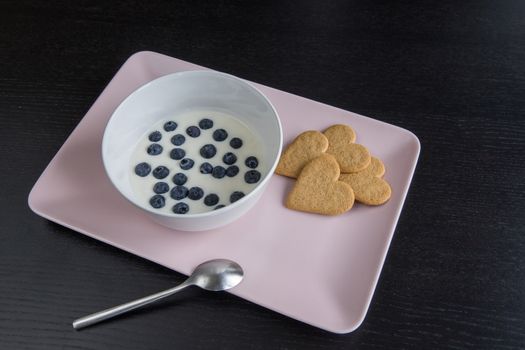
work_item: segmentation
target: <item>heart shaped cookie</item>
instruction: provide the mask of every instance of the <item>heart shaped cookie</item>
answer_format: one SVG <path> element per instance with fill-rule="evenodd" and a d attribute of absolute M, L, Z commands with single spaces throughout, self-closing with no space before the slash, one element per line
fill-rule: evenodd
<path fill-rule="evenodd" d="M 327 138 L 329 142 L 329 146 L 326 152 L 334 156 L 338 162 L 342 173 L 354 173 L 365 169 L 370 163 L 370 155 L 368 149 L 359 144 L 355 144 L 356 135 L 353 129 L 346 125 L 337 124 L 330 127 L 324 131 L 324 134 Z"/>
<path fill-rule="evenodd" d="M 328 147 L 328 139 L 321 133 L 317 131 L 306 131 L 297 136 L 291 144 L 286 149 L 282 154 L 275 172 L 278 174 L 293 178 L 297 178 L 303 168 L 308 162 L 324 153 Z"/>
<path fill-rule="evenodd" d="M 384 164 L 377 158 L 371 157 L 370 165 L 364 170 L 353 174 L 341 174 L 339 180 L 344 182 L 350 185 L 354 192 L 356 201 L 369 205 L 380 205 L 388 201 L 391 195 L 391 187 L 385 180 L 381 179 L 385 172 Z"/>
<path fill-rule="evenodd" d="M 354 194 L 352 188 L 347 184 L 338 180 L 340 173 L 339 166 L 335 158 L 328 154 L 323 154 L 305 165 L 300 174 L 292 190 L 289 194 L 286 201 L 286 206 L 291 209 L 313 213 L 328 215 L 337 215 L 346 212 L 352 208 L 354 201 Z"/>

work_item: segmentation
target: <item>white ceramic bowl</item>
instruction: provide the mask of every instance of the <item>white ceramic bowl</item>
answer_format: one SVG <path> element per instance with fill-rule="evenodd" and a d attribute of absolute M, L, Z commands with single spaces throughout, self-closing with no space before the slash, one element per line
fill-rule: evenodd
<path fill-rule="evenodd" d="M 211 71 L 189 71 L 164 76 L 144 85 L 127 97 L 114 112 L 106 127 L 102 144 L 102 156 L 105 169 L 112 183 L 123 196 L 150 215 L 152 219 L 169 228 L 187 231 L 201 231 L 219 227 L 234 221 L 250 209 L 259 199 L 276 167 L 282 147 L 282 127 L 276 110 L 265 96 L 248 82 L 227 74 Z M 142 204 L 137 200 L 131 187 L 130 178 L 133 173 L 131 162 L 131 157 L 138 143 L 146 134 L 154 124 L 169 117 L 192 109 L 199 110 L 217 110 L 231 115 L 237 118 L 262 140 L 263 149 L 260 153 L 267 167 L 256 187 L 248 194 L 241 199 L 219 210 L 195 214 L 179 214 L 159 212 Z"/>

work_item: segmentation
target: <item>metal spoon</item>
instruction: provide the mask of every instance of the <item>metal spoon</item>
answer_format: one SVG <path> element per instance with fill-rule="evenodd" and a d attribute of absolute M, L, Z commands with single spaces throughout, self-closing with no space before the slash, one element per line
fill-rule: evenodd
<path fill-rule="evenodd" d="M 234 287 L 242 281 L 244 273 L 241 267 L 236 263 L 232 261 L 224 259 L 215 259 L 200 264 L 184 282 L 173 288 L 118 306 L 101 311 L 75 320 L 72 324 L 74 329 L 80 329 L 100 322 L 162 299 L 178 292 L 189 286 L 194 285 L 209 291 L 223 291 Z"/>

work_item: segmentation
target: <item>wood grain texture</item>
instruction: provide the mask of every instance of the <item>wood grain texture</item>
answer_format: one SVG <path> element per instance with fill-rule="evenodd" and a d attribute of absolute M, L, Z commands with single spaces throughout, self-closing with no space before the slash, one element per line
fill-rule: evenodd
<path fill-rule="evenodd" d="M 423 2 L 359 1 L 246 3 L 221 1 L 208 2 L 172 1 L 0 1 L 0 162 L 0 348 L 5 349 L 210 349 L 358 349 L 429 348 L 517 349 L 525 347 L 525 34 L 525 3 L 517 1 L 445 1 Z M 183 280 L 183 276 L 49 222 L 31 213 L 25 202 L 30 189 L 57 150 L 126 58 L 140 49 L 156 51 L 405 127 L 417 134 L 422 144 L 421 159 L 368 314 L 361 328 L 349 335 L 334 335 L 315 329 L 227 294 L 211 295 L 193 289 L 160 305 L 81 332 L 74 332 L 69 323 L 76 317 L 172 286 Z"/>

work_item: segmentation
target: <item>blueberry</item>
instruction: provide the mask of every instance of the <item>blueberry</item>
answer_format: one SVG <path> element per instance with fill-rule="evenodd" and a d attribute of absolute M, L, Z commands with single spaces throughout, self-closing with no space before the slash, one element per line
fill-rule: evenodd
<path fill-rule="evenodd" d="M 189 210 L 189 205 L 183 202 L 180 202 L 173 206 L 173 207 L 172 211 L 176 214 L 186 214 Z"/>
<path fill-rule="evenodd" d="M 232 177 L 236 176 L 239 172 L 239 168 L 236 166 L 235 165 L 228 167 L 226 170 L 226 174 L 228 177 Z"/>
<path fill-rule="evenodd" d="M 202 189 L 199 187 L 193 187 L 189 189 L 188 198 L 189 198 L 193 200 L 198 200 L 203 197 L 204 193 Z"/>
<path fill-rule="evenodd" d="M 160 155 L 158 154 L 162 153 L 163 147 L 160 145 L 155 143 L 150 145 L 149 145 L 147 149 L 147 153 L 150 155 Z"/>
<path fill-rule="evenodd" d="M 230 196 L 230 202 L 233 203 L 244 197 L 246 195 L 243 192 L 239 191 L 234 191 Z"/>
<path fill-rule="evenodd" d="M 201 135 L 199 134 L 201 133 L 199 128 L 195 126 L 191 126 L 186 129 L 186 131 L 187 135 L 191 137 L 195 138 Z"/>
<path fill-rule="evenodd" d="M 204 163 L 202 163 L 200 167 L 200 173 L 205 174 L 209 174 L 213 171 L 213 167 L 210 163 L 206 162 Z"/>
<path fill-rule="evenodd" d="M 169 191 L 169 185 L 165 182 L 158 182 L 154 185 L 153 190 L 156 194 L 161 194 L 165 193 Z"/>
<path fill-rule="evenodd" d="M 162 136 L 162 135 L 159 131 L 155 131 L 151 133 L 150 133 L 148 137 L 151 142 L 157 142 L 161 140 Z"/>
<path fill-rule="evenodd" d="M 216 210 L 220 209 L 226 206 L 221 204 L 219 205 L 218 205 L 213 209 Z"/>
<path fill-rule="evenodd" d="M 150 172 L 151 171 L 151 167 L 148 163 L 142 162 L 144 163 L 139 163 L 139 164 L 135 166 L 135 174 L 139 176 L 143 177 L 147 176 Z"/>
<path fill-rule="evenodd" d="M 243 145 L 243 141 L 239 138 L 235 137 L 230 140 L 230 146 L 235 149 L 239 149 Z"/>
<path fill-rule="evenodd" d="M 226 171 L 224 167 L 220 166 L 217 166 L 213 168 L 212 175 L 214 178 L 218 178 L 219 179 L 224 177 L 226 173 Z"/>
<path fill-rule="evenodd" d="M 172 198 L 176 200 L 180 200 L 183 199 L 188 196 L 188 189 L 184 186 L 175 186 L 170 192 L 171 199 Z"/>
<path fill-rule="evenodd" d="M 208 194 L 204 199 L 204 201 L 205 205 L 209 206 L 213 206 L 217 204 L 219 202 L 219 198 L 218 195 L 214 194 Z"/>
<path fill-rule="evenodd" d="M 163 179 L 169 175 L 169 169 L 164 166 L 159 166 L 155 168 L 152 173 L 155 178 L 159 179 Z"/>
<path fill-rule="evenodd" d="M 219 129 L 215 130 L 212 136 L 215 141 L 223 141 L 228 137 L 228 133 L 223 129 Z"/>
<path fill-rule="evenodd" d="M 259 163 L 257 158 L 253 156 L 249 156 L 245 161 L 245 165 L 248 167 L 253 169 L 257 168 L 257 167 Z"/>
<path fill-rule="evenodd" d="M 152 207 L 156 209 L 157 209 L 161 208 L 165 206 L 165 200 L 163 196 L 158 194 L 151 197 L 151 198 L 149 202 Z"/>
<path fill-rule="evenodd" d="M 169 121 L 165 123 L 163 127 L 165 131 L 169 131 L 167 132 L 173 131 L 177 128 L 178 124 L 173 121 Z"/>
<path fill-rule="evenodd" d="M 223 157 L 223 162 L 228 165 L 232 165 L 233 164 L 237 161 L 237 157 L 234 153 L 230 152 L 227 152 Z"/>
<path fill-rule="evenodd" d="M 214 124 L 212 120 L 205 118 L 199 122 L 199 127 L 204 130 L 212 128 Z"/>
<path fill-rule="evenodd" d="M 245 173 L 244 178 L 246 182 L 247 183 L 251 184 L 256 183 L 260 180 L 261 174 L 256 170 L 250 170 Z"/>
<path fill-rule="evenodd" d="M 185 157 L 186 153 L 182 148 L 175 148 L 170 151 L 170 158 L 175 160 L 179 160 Z"/>
<path fill-rule="evenodd" d="M 178 146 L 182 145 L 185 141 L 185 136 L 181 134 L 175 134 L 171 139 L 171 143 L 176 146 Z"/>
<path fill-rule="evenodd" d="M 189 170 L 190 169 L 194 166 L 194 161 L 191 159 L 189 158 L 185 158 L 181 160 L 179 164 L 180 164 L 181 169 L 185 170 Z"/>
<path fill-rule="evenodd" d="M 182 173 L 178 173 L 174 175 L 172 181 L 177 185 L 184 185 L 187 181 L 188 179 L 186 175 Z"/>
<path fill-rule="evenodd" d="M 200 155 L 204 158 L 209 159 L 215 156 L 217 150 L 215 146 L 211 144 L 207 144 L 203 146 L 202 146 L 200 150 Z"/>

